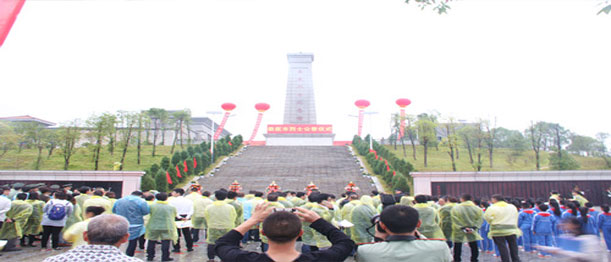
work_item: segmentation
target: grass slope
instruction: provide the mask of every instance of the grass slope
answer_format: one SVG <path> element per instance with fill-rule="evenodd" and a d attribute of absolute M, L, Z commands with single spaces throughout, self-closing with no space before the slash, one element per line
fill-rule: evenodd
<path fill-rule="evenodd" d="M 142 146 L 141 155 L 141 164 L 137 165 L 137 152 L 135 146 L 130 146 L 127 152 L 123 170 L 128 171 L 143 170 L 158 162 L 165 156 L 171 157 L 170 152 L 171 146 L 156 146 L 156 157 L 151 157 L 152 145 Z M 10 151 L 0 159 L 0 170 L 32 170 L 38 154 L 37 149 L 24 149 L 20 154 L 15 151 Z M 78 148 L 78 151 L 72 156 L 68 170 L 94 170 L 94 163 L 92 159 L 93 154 L 92 151 L 85 148 Z M 43 160 L 40 170 L 63 170 L 64 160 L 60 150 L 55 150 L 51 157 L 47 159 L 47 151 L 43 149 Z M 112 156 L 106 147 L 101 150 L 98 170 L 113 170 L 113 162 L 120 162 L 122 153 L 122 149 L 116 149 Z M 176 145 L 175 151 L 182 151 L 180 145 Z"/>
<path fill-rule="evenodd" d="M 393 146 L 385 146 L 399 157 L 403 158 L 414 165 L 416 171 L 452 171 L 451 160 L 449 156 L 447 147 L 440 146 L 438 152 L 434 147 L 428 149 L 428 166 L 424 168 L 424 155 L 422 146 L 417 146 L 417 160 L 413 159 L 411 146 L 406 146 L 406 157 L 404 154 L 401 145 L 397 145 L 396 151 Z M 511 150 L 499 148 L 494 150 L 493 159 L 493 168 L 490 168 L 488 153 L 487 151 L 482 152 L 482 171 L 525 171 L 536 170 L 534 153 L 532 150 L 523 152 L 519 157 L 511 157 Z M 581 170 L 592 170 L 607 169 L 605 161 L 599 157 L 586 157 L 571 155 L 579 162 Z M 469 155 L 466 148 L 461 148 L 459 152 L 460 159 L 456 160 L 457 171 L 475 171 L 469 160 Z M 549 170 L 549 152 L 541 152 L 541 170 Z M 474 153 L 474 161 L 477 161 L 477 157 Z"/>

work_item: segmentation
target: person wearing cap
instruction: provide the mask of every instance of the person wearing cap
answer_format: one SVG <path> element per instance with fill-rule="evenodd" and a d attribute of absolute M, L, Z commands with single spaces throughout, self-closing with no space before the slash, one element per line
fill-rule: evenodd
<path fill-rule="evenodd" d="M 62 186 L 65 192 L 68 194 L 72 195 L 73 193 L 72 188 L 72 184 L 66 184 Z"/>
<path fill-rule="evenodd" d="M 22 183 L 14 183 L 12 186 L 12 188 L 9 194 L 9 199 L 13 200 L 16 195 L 23 192 L 22 189 L 24 186 L 24 184 Z"/>

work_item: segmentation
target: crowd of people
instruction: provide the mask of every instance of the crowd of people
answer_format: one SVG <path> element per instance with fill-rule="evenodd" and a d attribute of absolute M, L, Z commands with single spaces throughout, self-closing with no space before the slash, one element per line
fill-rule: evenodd
<path fill-rule="evenodd" d="M 437 197 L 424 195 L 409 196 L 401 193 L 385 194 L 374 191 L 364 195 L 351 181 L 339 197 L 322 192 L 311 182 L 302 192 L 284 191 L 274 182 L 264 191 L 242 192 L 242 188 L 236 180 L 226 189 L 219 189 L 213 192 L 205 191 L 199 184 L 192 184 L 187 191 L 177 188 L 170 192 L 136 191 L 117 200 L 115 193 L 99 188 L 82 187 L 73 190 L 70 184 L 50 187 L 40 184 L 23 185 L 19 183 L 3 188 L 0 200 L 0 239 L 8 241 L 2 251 L 7 252 L 36 247 L 38 241 L 43 252 L 71 245 L 69 252 L 46 259 L 48 261 L 67 261 L 88 252 L 99 254 L 107 252 L 132 260 L 137 249 L 146 250 L 147 262 L 156 259 L 156 246 L 161 244 L 161 261 L 172 261 L 172 253 L 193 252 L 194 243 L 205 237 L 208 262 L 218 257 L 223 261 L 342 261 L 352 255 L 358 261 L 461 261 L 463 246 L 468 245 L 471 252 L 471 261 L 478 261 L 480 252 L 493 253 L 503 261 L 520 261 L 519 249 L 529 252 L 536 252 L 541 257 L 555 255 L 583 261 L 606 261 L 607 256 L 600 244 L 601 231 L 608 249 L 611 250 L 611 215 L 608 204 L 602 206 L 602 212 L 596 210 L 580 191 L 574 189 L 572 198 L 562 198 L 558 192 L 551 192 L 549 199 L 519 199 L 493 195 L 490 199 L 476 198 L 469 194 Z M 244 251 L 243 245 L 257 242 L 261 252 Z M 128 243 L 124 254 L 118 254 L 121 243 Z M 110 234 L 101 229 L 105 227 L 115 235 L 103 238 L 99 235 Z M 301 242 L 301 249 L 295 249 L 297 242 Z"/>

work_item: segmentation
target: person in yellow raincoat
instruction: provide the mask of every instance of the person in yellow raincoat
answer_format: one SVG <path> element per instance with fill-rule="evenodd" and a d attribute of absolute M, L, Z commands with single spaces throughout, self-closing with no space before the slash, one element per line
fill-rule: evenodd
<path fill-rule="evenodd" d="M 443 239 L 444 237 L 443 233 L 439 225 L 440 221 L 438 213 L 436 209 L 430 206 L 427 202 L 427 197 L 424 195 L 419 195 L 415 197 L 416 204 L 413 207 L 418 211 L 421 222 L 421 225 L 418 229 L 419 232 L 425 236 L 430 239 Z"/>
<path fill-rule="evenodd" d="M 105 209 L 103 207 L 91 206 L 86 209 L 85 215 L 85 220 L 74 224 L 65 230 L 63 234 L 63 238 L 68 242 L 73 244 L 71 248 L 75 248 L 81 245 L 85 245 L 88 243 L 83 238 L 83 234 L 87 229 L 90 219 L 103 213 L 104 213 Z"/>
<path fill-rule="evenodd" d="M 307 195 L 303 192 L 297 192 L 295 197 L 291 198 L 290 201 L 294 207 L 299 207 L 305 205 L 307 201 L 306 200 Z"/>
<path fill-rule="evenodd" d="M 332 211 L 334 207 L 328 200 L 328 194 L 319 194 L 319 196 L 316 203 L 313 204 L 310 210 L 316 212 L 319 216 L 325 220 L 330 223 L 333 219 L 333 215 Z M 317 249 L 326 248 L 330 247 L 332 245 L 325 236 L 313 229 L 312 229 L 314 241 L 315 241 L 315 246 Z M 311 247 L 309 251 L 313 251 Z"/>
<path fill-rule="evenodd" d="M 215 201 L 205 209 L 204 215 L 207 225 L 207 255 L 209 260 L 214 260 L 215 256 L 214 245 L 217 239 L 221 237 L 235 227 L 236 213 L 235 208 L 226 202 L 225 200 L 227 196 L 227 191 L 223 190 L 215 191 Z"/>
<path fill-rule="evenodd" d="M 233 191 L 228 191 L 227 194 L 226 202 L 231 205 L 235 209 L 236 213 L 236 218 L 234 223 L 236 226 L 241 224 L 244 220 L 243 211 L 243 207 L 241 203 L 237 200 L 238 193 Z"/>
<path fill-rule="evenodd" d="M 194 212 L 191 218 L 193 227 L 192 230 L 192 236 L 193 242 L 199 242 L 199 236 L 200 230 L 204 230 L 206 227 L 206 223 L 204 214 L 207 207 L 214 202 L 209 198 L 209 192 L 207 192 L 207 196 L 200 195 L 200 197 L 194 199 L 193 204 L 193 208 Z"/>
<path fill-rule="evenodd" d="M 400 203 L 398 204 L 408 206 L 413 206 L 414 204 L 413 205 L 414 198 L 410 196 L 402 196 L 400 199 Z"/>
<path fill-rule="evenodd" d="M 451 210 L 452 232 L 451 240 L 454 242 L 454 262 L 461 262 L 462 243 L 468 243 L 471 250 L 471 261 L 478 261 L 479 251 L 477 241 L 482 240 L 482 238 L 479 234 L 479 230 L 483 222 L 483 211 L 472 202 L 472 196 L 469 194 L 465 194 L 461 196 L 461 203 L 455 206 Z"/>
<path fill-rule="evenodd" d="M 26 235 L 28 238 L 28 246 L 34 247 L 35 236 L 39 235 L 42 231 L 42 227 L 41 223 L 43 216 L 43 207 L 45 204 L 43 201 L 39 200 L 39 194 L 35 192 L 30 193 L 28 198 L 25 202 L 33 206 L 33 210 L 31 215 L 28 219 L 23 229 L 23 236 L 21 240 L 21 247 L 26 246 L 25 241 Z"/>
<path fill-rule="evenodd" d="M 354 207 L 349 214 L 348 220 L 355 225 L 350 228 L 351 233 L 350 234 L 352 240 L 357 244 L 362 243 L 366 243 L 374 241 L 372 235 L 376 232 L 371 226 L 371 218 L 376 215 L 376 211 L 373 205 L 373 201 L 370 196 L 365 195 L 360 198 L 360 201 L 356 203 Z"/>
<path fill-rule="evenodd" d="M 485 210 L 484 219 L 490 224 L 490 230 L 487 236 L 492 239 L 498 248 L 502 261 L 514 261 L 519 261 L 517 241 L 517 237 L 521 235 L 521 232 L 518 226 L 518 213 L 517 208 L 513 205 L 506 203 L 501 195 L 493 195 L 491 199 L 492 205 Z"/>
<path fill-rule="evenodd" d="M 453 245 L 451 240 L 452 238 L 452 222 L 451 211 L 458 201 L 455 197 L 451 196 L 446 196 L 446 204 L 440 208 L 439 212 L 440 222 L 440 226 L 447 242 L 449 247 L 452 248 Z"/>
<path fill-rule="evenodd" d="M 9 210 L 6 214 L 6 218 L 0 229 L 0 239 L 8 240 L 6 246 L 1 250 L 6 252 L 11 251 L 18 251 L 21 250 L 16 248 L 18 240 L 23 237 L 23 229 L 28 219 L 31 215 L 33 211 L 32 205 L 28 204 L 25 200 L 27 198 L 27 194 L 23 193 L 18 193 L 15 200 L 11 202 L 11 206 Z"/>
<path fill-rule="evenodd" d="M 96 206 L 103 207 L 105 210 L 104 214 L 112 214 L 112 205 L 111 201 L 103 197 L 104 193 L 104 192 L 100 190 L 96 190 L 90 198 L 84 201 L 83 206 L 81 207 L 83 210 L 83 217 L 85 217 L 85 212 L 88 206 Z"/>
<path fill-rule="evenodd" d="M 582 207 L 586 206 L 584 205 L 589 202 L 583 195 L 582 192 L 581 192 L 577 190 L 572 190 L 573 200 L 579 202 L 580 206 Z"/>
<path fill-rule="evenodd" d="M 178 235 L 176 227 L 175 220 L 177 213 L 176 208 L 168 204 L 167 200 L 168 196 L 166 192 L 161 192 L 156 195 L 157 201 L 150 205 L 150 216 L 148 222 L 145 226 L 145 239 L 148 240 L 147 245 L 147 260 L 152 261 L 155 256 L 155 246 L 157 242 L 161 242 L 162 261 L 170 261 L 170 242 L 176 242 L 178 238 Z"/>

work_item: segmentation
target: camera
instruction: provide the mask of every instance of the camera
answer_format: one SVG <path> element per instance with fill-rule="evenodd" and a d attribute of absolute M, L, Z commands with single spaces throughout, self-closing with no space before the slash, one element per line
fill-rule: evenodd
<path fill-rule="evenodd" d="M 296 209 L 290 208 L 274 208 L 273 207 L 272 212 L 286 212 L 293 213 L 297 210 Z"/>
<path fill-rule="evenodd" d="M 385 233 L 387 232 L 383 229 L 381 227 L 379 223 L 380 221 L 380 215 L 376 215 L 372 217 L 370 221 L 371 222 L 373 226 L 375 226 L 377 231 L 381 233 Z"/>

